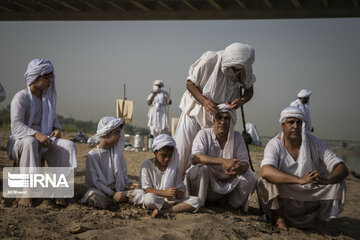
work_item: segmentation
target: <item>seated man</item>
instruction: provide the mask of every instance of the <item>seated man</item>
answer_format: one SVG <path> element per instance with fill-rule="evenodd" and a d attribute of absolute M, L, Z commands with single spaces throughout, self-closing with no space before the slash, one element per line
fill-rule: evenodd
<path fill-rule="evenodd" d="M 258 190 L 262 201 L 266 204 L 264 208 L 271 217 L 275 217 L 277 226 L 282 230 L 288 230 L 287 224 L 300 228 L 307 228 L 311 227 L 321 234 L 326 234 L 325 224 L 331 217 L 335 217 L 342 211 L 345 198 L 345 184 L 344 179 L 348 175 L 348 171 L 343 161 L 337 157 L 332 151 L 317 138 L 305 132 L 305 117 L 303 112 L 299 108 L 293 107 L 287 107 L 281 113 L 280 121 L 282 132 L 268 142 L 264 152 L 264 158 L 261 163 L 261 172 L 262 178 L 258 183 Z"/>
<path fill-rule="evenodd" d="M 244 211 L 247 211 L 250 197 L 255 188 L 256 180 L 256 174 L 249 170 L 249 162 L 248 154 L 244 140 L 242 136 L 239 132 L 233 130 L 237 119 L 235 110 L 231 110 L 227 109 L 230 105 L 222 104 L 218 106 L 218 110 L 215 115 L 213 128 L 207 128 L 199 131 L 193 142 L 191 163 L 193 164 L 186 173 L 185 180 L 188 192 L 192 195 L 196 195 L 200 198 L 202 206 L 207 201 L 217 201 L 225 197 L 232 207 L 237 208 L 242 207 Z"/>
<path fill-rule="evenodd" d="M 19 166 L 22 173 L 29 173 L 25 169 L 30 167 L 32 168 L 41 167 L 42 159 L 47 162 L 48 167 L 72 167 L 75 173 L 77 168 L 76 148 L 75 144 L 69 140 L 61 139 L 61 126 L 56 115 L 56 110 L 57 94 L 55 84 L 54 65 L 47 59 L 34 59 L 29 62 L 27 70 L 24 75 L 26 79 L 27 87 L 16 93 L 11 102 L 10 114 L 11 120 L 11 132 L 8 139 L 8 154 L 10 159 L 14 160 L 14 166 Z M 32 207 L 33 203 L 32 199 L 23 195 L 19 202 L 19 206 Z M 63 199 L 56 198 L 55 203 L 60 206 L 67 206 L 67 202 Z"/>
<path fill-rule="evenodd" d="M 196 211 L 200 206 L 200 202 L 199 198 L 192 196 L 185 196 L 185 188 L 178 166 L 179 159 L 175 142 L 172 137 L 166 134 L 162 134 L 157 136 L 154 140 L 152 147 L 155 157 L 151 159 L 145 160 L 142 164 L 140 174 L 140 182 L 141 188 L 145 190 L 145 195 L 143 198 L 143 206 L 150 209 L 154 209 L 152 217 L 156 217 L 161 211 L 166 212 L 171 212 L 175 213 Z"/>
<path fill-rule="evenodd" d="M 101 139 L 99 145 L 97 145 L 95 149 L 90 150 L 86 158 L 86 176 L 85 181 L 88 189 L 81 201 L 81 202 L 97 208 L 104 209 L 110 207 L 115 202 L 124 202 L 126 198 L 124 190 L 134 189 L 134 186 L 126 175 L 127 169 L 127 165 L 123 155 L 123 151 L 125 144 L 125 140 L 122 121 L 122 118 L 104 117 L 99 121 L 96 134 Z"/>

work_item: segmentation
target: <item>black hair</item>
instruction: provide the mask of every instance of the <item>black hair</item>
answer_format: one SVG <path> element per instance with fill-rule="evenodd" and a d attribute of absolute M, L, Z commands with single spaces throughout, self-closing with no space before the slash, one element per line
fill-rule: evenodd
<path fill-rule="evenodd" d="M 165 146 L 161 148 L 161 149 L 153 151 L 155 152 L 155 153 L 162 150 L 165 151 L 173 151 L 174 150 L 174 146 Z"/>

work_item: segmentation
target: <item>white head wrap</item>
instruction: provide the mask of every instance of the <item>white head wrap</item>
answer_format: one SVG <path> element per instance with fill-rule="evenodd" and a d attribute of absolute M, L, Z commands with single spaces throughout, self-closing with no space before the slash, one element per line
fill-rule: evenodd
<path fill-rule="evenodd" d="M 97 127 L 97 131 L 96 133 L 99 138 L 105 137 L 104 136 L 120 126 L 123 122 L 121 118 L 109 117 L 103 117 L 99 122 Z"/>
<path fill-rule="evenodd" d="M 230 97 L 232 96 L 235 89 L 241 85 L 247 89 L 251 87 L 256 80 L 255 75 L 253 75 L 252 65 L 255 59 L 255 51 L 251 46 L 247 44 L 237 43 L 233 43 L 227 47 L 222 51 L 218 51 L 218 60 L 214 69 L 203 89 L 203 95 L 211 100 L 216 103 L 221 103 L 228 102 Z M 238 73 L 233 72 L 232 67 L 238 68 L 242 67 L 243 68 L 242 72 L 246 74 L 241 74 L 242 79 L 238 83 L 237 79 Z"/>
<path fill-rule="evenodd" d="M 120 134 L 120 138 L 117 144 L 110 149 L 110 155 L 114 169 L 114 176 L 116 176 L 116 187 L 115 185 L 117 191 L 123 191 L 126 185 L 130 182 L 126 175 L 127 169 L 127 165 L 123 155 L 123 150 L 125 146 L 125 140 L 124 131 L 122 127 Z M 99 121 L 96 134 L 99 138 L 103 138 L 104 136 L 120 126 L 123 122 L 121 118 L 109 117 L 104 117 Z"/>
<path fill-rule="evenodd" d="M 168 166 L 165 172 L 163 181 L 161 183 L 160 190 L 165 190 L 169 188 L 174 187 L 176 175 L 178 170 L 179 155 L 177 150 L 175 140 L 170 136 L 166 134 L 161 134 L 156 137 L 155 137 L 153 141 L 152 148 L 154 151 L 159 150 L 166 146 L 173 146 L 174 148 L 173 154 Z"/>
<path fill-rule="evenodd" d="M 311 91 L 306 89 L 302 89 L 298 94 L 297 97 L 299 98 L 303 98 L 308 97 L 313 93 Z"/>
<path fill-rule="evenodd" d="M 164 82 L 161 80 L 155 80 L 153 83 L 153 91 L 155 92 L 159 92 L 162 87 L 164 87 Z"/>
<path fill-rule="evenodd" d="M 42 105 L 43 109 L 41 127 L 41 132 L 45 135 L 50 135 L 53 130 L 53 122 L 56 115 L 56 107 L 57 95 L 55 85 L 55 76 L 53 73 L 51 85 L 48 90 L 42 92 Z M 28 93 L 31 101 L 30 108 L 30 116 L 29 120 L 28 125 L 31 126 L 33 122 L 35 112 L 34 108 L 33 97 L 31 92 L 30 85 L 36 81 L 39 77 L 43 75 L 48 74 L 54 71 L 54 68 L 51 62 L 47 59 L 34 59 L 29 62 L 27 70 L 24 75 L 26 79 Z"/>
<path fill-rule="evenodd" d="M 220 104 L 218 105 L 217 106 L 218 110 L 217 111 L 214 115 L 214 119 L 218 113 L 225 113 L 223 112 L 229 113 L 230 117 L 231 117 L 230 124 L 227 141 L 224 148 L 223 153 L 223 158 L 233 158 L 234 154 L 234 128 L 236 124 L 237 120 L 237 118 L 236 111 L 232 109 L 226 109 L 230 107 L 230 105 L 224 104 Z"/>
<path fill-rule="evenodd" d="M 306 118 L 302 110 L 296 107 L 290 106 L 282 110 L 281 115 L 279 121 L 281 124 L 284 123 L 287 118 L 297 118 L 301 120 L 302 120 L 302 141 L 300 149 L 298 158 L 296 161 L 298 165 L 298 166 L 295 172 L 296 176 L 300 177 L 305 176 L 307 172 L 315 169 L 315 167 L 311 158 L 309 145 L 305 127 L 306 123 Z M 283 142 L 283 132 L 281 136 Z"/>

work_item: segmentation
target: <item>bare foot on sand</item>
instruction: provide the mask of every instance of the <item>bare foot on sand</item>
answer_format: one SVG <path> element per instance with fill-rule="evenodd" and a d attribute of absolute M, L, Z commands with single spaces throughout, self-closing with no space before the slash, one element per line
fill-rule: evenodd
<path fill-rule="evenodd" d="M 152 218 L 155 218 L 159 215 L 160 211 L 159 209 L 154 209 L 153 213 L 151 215 Z"/>
<path fill-rule="evenodd" d="M 33 205 L 32 199 L 30 198 L 21 198 L 18 203 L 18 206 L 23 207 L 32 207 Z"/>
<path fill-rule="evenodd" d="M 288 231 L 288 228 L 283 217 L 278 217 L 276 221 L 276 224 L 279 229 L 279 230 Z"/>
<path fill-rule="evenodd" d="M 326 227 L 326 222 L 317 218 L 315 221 L 314 226 L 314 230 L 318 233 L 324 236 L 329 236 L 331 235 L 327 232 Z"/>
<path fill-rule="evenodd" d="M 62 198 L 56 198 L 55 200 L 55 204 L 61 207 L 65 207 L 69 204 Z"/>

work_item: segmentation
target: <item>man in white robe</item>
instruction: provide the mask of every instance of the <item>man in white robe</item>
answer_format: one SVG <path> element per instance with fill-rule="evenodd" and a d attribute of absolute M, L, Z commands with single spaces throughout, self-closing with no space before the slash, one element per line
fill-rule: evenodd
<path fill-rule="evenodd" d="M 311 91 L 306 89 L 302 89 L 298 94 L 297 96 L 298 98 L 292 102 L 291 102 L 290 106 L 292 106 L 300 108 L 303 112 L 307 120 L 306 123 L 306 130 L 309 132 L 314 132 L 314 129 L 312 125 L 311 116 L 309 106 L 309 102 L 310 96 L 312 93 Z"/>
<path fill-rule="evenodd" d="M 169 125 L 168 114 L 167 106 L 172 103 L 168 92 L 162 89 L 164 86 L 164 82 L 161 80 L 155 80 L 153 84 L 153 90 L 147 99 L 147 103 L 150 107 L 148 113 L 148 118 L 149 118 L 147 126 L 149 127 L 151 135 L 155 137 L 163 133 L 167 133 L 169 129 Z"/>
<path fill-rule="evenodd" d="M 231 109 L 237 109 L 250 100 L 253 95 L 253 84 L 256 79 L 253 73 L 252 65 L 255 59 L 255 51 L 249 44 L 233 43 L 221 51 L 207 51 L 190 67 L 189 74 L 186 85 L 187 89 L 183 95 L 180 104 L 180 109 L 182 110 L 174 138 L 176 142 L 179 153 L 179 167 L 183 176 L 190 165 L 189 160 L 193 140 L 200 129 L 212 127 L 213 123 L 212 115 L 216 112 L 218 104 L 228 103 Z M 241 94 L 241 89 L 245 89 L 243 94 Z"/>
<path fill-rule="evenodd" d="M 229 204 L 234 208 L 242 207 L 244 211 L 248 211 L 248 205 L 251 195 L 254 191 L 256 182 L 256 174 L 249 169 L 249 161 L 247 149 L 242 135 L 234 129 L 236 121 L 236 114 L 235 110 L 229 110 L 227 104 L 218 105 L 218 109 L 214 119 L 214 127 L 200 130 L 194 140 L 192 150 L 191 161 L 192 165 L 186 172 L 185 180 L 188 193 L 199 197 L 201 201 L 202 206 L 208 201 L 215 202 L 220 200 L 225 197 Z"/>
<path fill-rule="evenodd" d="M 126 200 L 126 196 L 125 190 L 129 190 L 135 187 L 126 175 L 127 171 L 127 165 L 123 155 L 123 150 L 125 146 L 125 139 L 123 127 L 123 123 L 121 118 L 107 117 L 103 117 L 98 124 L 96 135 L 100 138 L 100 142 L 95 149 L 90 150 L 86 157 L 86 173 L 85 182 L 88 188 L 88 189 L 81 201 L 83 203 L 96 208 L 105 209 L 111 206 L 115 202 L 123 202 Z"/>
<path fill-rule="evenodd" d="M 173 138 L 166 134 L 161 134 L 155 138 L 152 147 L 155 157 L 151 159 L 145 160 L 142 164 L 140 172 L 140 186 L 145 191 L 145 195 L 143 199 L 143 204 L 146 208 L 155 209 L 151 217 L 155 217 L 160 211 L 169 212 L 189 212 L 198 210 L 200 206 L 200 201 L 198 197 L 190 196 L 185 196 L 186 189 L 178 168 L 178 155 L 175 142 Z"/>
<path fill-rule="evenodd" d="M 321 234 L 326 234 L 325 224 L 330 218 L 335 217 L 342 211 L 345 200 L 345 179 L 348 174 L 348 171 L 343 161 L 337 157 L 329 148 L 318 139 L 305 131 L 305 124 L 306 118 L 303 112 L 299 108 L 290 106 L 284 109 L 281 113 L 280 121 L 282 130 L 281 133 L 269 141 L 264 151 L 264 158 L 261 163 L 261 170 L 262 178 L 258 183 L 258 189 L 261 200 L 264 204 L 263 209 L 268 209 L 267 213 L 272 219 L 274 216 L 277 226 L 282 230 L 288 230 L 287 224 L 299 228 L 313 228 Z"/>
<path fill-rule="evenodd" d="M 77 168 L 76 147 L 74 143 L 65 139 L 61 139 L 61 126 L 56 115 L 56 103 L 57 93 L 56 95 L 54 68 L 50 61 L 46 59 L 32 59 L 29 64 L 25 76 L 27 83 L 27 88 L 16 93 L 12 100 L 10 109 L 11 125 L 11 132 L 8 139 L 8 156 L 15 161 L 15 166 L 26 167 L 40 167 L 42 159 L 46 161 L 49 167 L 72 167 L 76 173 Z M 21 198 L 18 205 L 27 207 L 32 206 L 32 200 L 28 198 Z M 56 204 L 63 206 L 67 205 L 63 199 L 55 199 Z"/>

